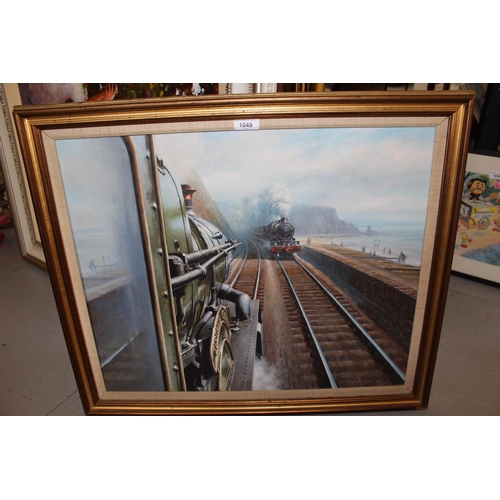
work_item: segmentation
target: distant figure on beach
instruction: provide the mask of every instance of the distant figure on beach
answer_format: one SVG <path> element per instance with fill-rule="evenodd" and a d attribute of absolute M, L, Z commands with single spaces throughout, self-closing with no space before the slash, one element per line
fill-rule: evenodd
<path fill-rule="evenodd" d="M 401 251 L 399 256 L 398 261 L 399 262 L 404 264 L 406 259 L 406 255 Z"/>
<path fill-rule="evenodd" d="M 389 255 L 391 255 L 391 250 L 389 247 L 388 254 Z"/>
<path fill-rule="evenodd" d="M 310 246 L 311 244 L 311 239 L 309 236 L 307 239 L 307 245 Z"/>

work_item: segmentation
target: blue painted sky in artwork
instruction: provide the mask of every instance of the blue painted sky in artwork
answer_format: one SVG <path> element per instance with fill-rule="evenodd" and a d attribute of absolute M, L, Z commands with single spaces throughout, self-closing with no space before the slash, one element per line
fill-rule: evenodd
<path fill-rule="evenodd" d="M 157 152 L 179 177 L 183 170 L 195 169 L 217 203 L 236 205 L 242 202 L 251 203 L 268 187 L 278 189 L 293 203 L 335 207 L 340 218 L 348 222 L 372 221 L 424 223 L 427 203 L 435 131 L 435 127 L 399 127 L 395 128 L 334 128 L 287 130 L 265 130 L 246 132 L 223 132 L 168 134 L 155 137 Z"/>

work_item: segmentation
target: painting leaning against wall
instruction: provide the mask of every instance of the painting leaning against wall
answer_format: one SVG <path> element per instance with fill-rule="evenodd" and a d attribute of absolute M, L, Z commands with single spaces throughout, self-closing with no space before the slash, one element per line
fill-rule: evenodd
<path fill-rule="evenodd" d="M 89 413 L 270 413 L 423 408 L 427 406 L 455 240 L 460 195 L 447 186 L 462 184 L 473 93 L 456 92 L 435 96 L 403 93 L 348 95 L 213 96 L 115 102 L 17 108 L 14 113 L 35 195 L 49 271 L 58 303 L 64 330 L 84 406 Z"/>
<path fill-rule="evenodd" d="M 491 156 L 469 153 L 466 173 L 462 191 L 462 195 L 455 247 L 453 270 L 464 274 L 494 282 L 500 283 L 500 158 Z"/>

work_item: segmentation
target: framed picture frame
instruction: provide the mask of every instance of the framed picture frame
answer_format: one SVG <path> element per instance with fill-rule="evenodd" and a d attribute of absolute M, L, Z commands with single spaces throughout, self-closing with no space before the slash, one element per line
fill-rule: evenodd
<path fill-rule="evenodd" d="M 474 96 L 472 92 L 346 92 L 185 98 L 16 108 L 14 112 L 55 297 L 84 408 L 88 414 L 240 414 L 338 412 L 425 408 L 428 402 L 444 312 L 461 196 L 454 187 L 462 184 Z"/>
<path fill-rule="evenodd" d="M 13 107 L 22 103 L 18 85 L 11 83 L 0 83 L 0 103 L 2 110 L 2 115 L 0 119 L 0 158 L 10 206 L 22 257 L 26 260 L 42 268 L 46 268 L 45 258 L 29 186 L 23 160 L 19 150 L 19 143 L 13 120 L 12 111 Z"/>
<path fill-rule="evenodd" d="M 500 155 L 493 152 L 489 155 L 471 150 L 467 156 L 466 170 L 463 183 L 460 187 L 461 195 L 461 202 L 460 213 L 457 225 L 457 232 L 452 270 L 461 274 L 493 283 L 500 284 L 500 261 L 499 257 L 500 247 Z"/>

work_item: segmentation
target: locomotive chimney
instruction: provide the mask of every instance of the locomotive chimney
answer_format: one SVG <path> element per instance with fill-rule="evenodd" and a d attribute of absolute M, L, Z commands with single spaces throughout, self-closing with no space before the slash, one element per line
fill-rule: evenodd
<path fill-rule="evenodd" d="M 192 200 L 193 195 L 196 191 L 196 189 L 193 189 L 190 185 L 186 184 L 182 184 L 181 186 L 187 211 L 189 212 L 193 212 L 193 198 Z"/>

